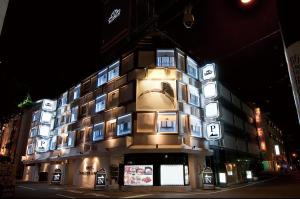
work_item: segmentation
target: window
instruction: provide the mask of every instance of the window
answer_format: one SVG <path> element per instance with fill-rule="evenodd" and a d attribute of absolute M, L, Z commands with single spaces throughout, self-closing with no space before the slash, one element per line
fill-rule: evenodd
<path fill-rule="evenodd" d="M 108 73 L 108 81 L 109 81 L 119 76 L 119 69 L 120 61 L 117 61 L 115 62 L 109 66 Z"/>
<path fill-rule="evenodd" d="M 108 94 L 108 108 L 110 108 L 118 106 L 119 102 L 119 89 L 118 89 L 114 91 L 113 91 Z"/>
<path fill-rule="evenodd" d="M 40 111 L 37 111 L 33 114 L 32 118 L 32 122 L 38 121 L 40 117 L 40 113 L 42 113 Z"/>
<path fill-rule="evenodd" d="M 197 64 L 194 60 L 189 57 L 187 57 L 187 74 L 188 74 L 197 79 L 198 79 L 198 69 Z"/>
<path fill-rule="evenodd" d="M 188 86 L 189 92 L 189 103 L 195 105 L 195 106 L 199 106 L 200 104 L 199 90 L 197 88 L 190 85 Z"/>
<path fill-rule="evenodd" d="M 74 100 L 80 97 L 80 84 L 78 85 L 74 88 L 73 100 Z"/>
<path fill-rule="evenodd" d="M 177 55 L 177 65 L 178 69 L 183 70 L 181 71 L 185 71 L 185 59 L 184 55 L 178 52 Z"/>
<path fill-rule="evenodd" d="M 160 165 L 160 175 L 161 173 L 160 179 L 161 185 L 184 185 L 184 169 L 183 165 Z"/>
<path fill-rule="evenodd" d="M 58 107 L 60 107 L 66 105 L 67 103 L 68 92 L 65 92 L 58 100 Z"/>
<path fill-rule="evenodd" d="M 187 102 L 188 101 L 187 92 L 187 85 L 180 83 L 179 82 L 178 97 L 179 99 L 178 100 Z"/>
<path fill-rule="evenodd" d="M 155 113 L 137 113 L 137 131 L 140 132 L 155 132 Z"/>
<path fill-rule="evenodd" d="M 50 150 L 55 150 L 57 145 L 57 136 L 53 136 L 50 141 Z"/>
<path fill-rule="evenodd" d="M 33 137 L 37 135 L 38 134 L 37 127 L 33 127 L 31 130 L 30 138 L 31 137 Z"/>
<path fill-rule="evenodd" d="M 173 133 L 177 132 L 177 130 L 176 113 L 158 113 L 158 117 L 157 121 L 158 131 L 160 133 Z"/>
<path fill-rule="evenodd" d="M 131 134 L 132 124 L 132 118 L 131 114 L 129 114 L 122 116 L 118 117 L 117 124 L 117 136 L 119 136 L 124 135 Z"/>
<path fill-rule="evenodd" d="M 190 125 L 191 135 L 197 137 L 202 137 L 202 129 L 201 120 L 191 115 L 190 114 L 189 119 Z"/>
<path fill-rule="evenodd" d="M 107 81 L 107 68 L 103 70 L 98 73 L 97 82 L 97 87 L 98 87 L 106 83 Z"/>
<path fill-rule="evenodd" d="M 67 147 L 74 147 L 75 145 L 75 139 L 76 133 L 74 130 L 73 132 L 69 132 L 67 138 Z"/>
<path fill-rule="evenodd" d="M 99 96 L 96 98 L 95 107 L 95 112 L 98 112 L 104 110 L 106 105 L 106 94 Z"/>
<path fill-rule="evenodd" d="M 116 119 L 112 119 L 114 120 L 107 121 L 106 126 L 106 133 L 108 137 L 113 137 L 115 135 L 116 127 Z"/>
<path fill-rule="evenodd" d="M 77 120 L 78 114 L 78 106 L 74 107 L 73 107 L 71 111 L 71 122 L 73 122 Z"/>
<path fill-rule="evenodd" d="M 87 104 L 85 104 L 81 106 L 80 109 L 80 117 L 86 117 L 88 113 Z"/>
<path fill-rule="evenodd" d="M 104 122 L 96 124 L 95 124 L 93 128 L 93 141 L 97 141 L 105 139 L 104 138 L 104 132 L 105 128 L 104 130 L 105 125 L 104 127 Z"/>
<path fill-rule="evenodd" d="M 174 50 L 157 50 L 157 66 L 168 67 L 176 66 L 175 65 Z"/>
<path fill-rule="evenodd" d="M 27 154 L 30 155 L 34 153 L 34 148 L 33 144 L 29 144 L 27 147 Z"/>

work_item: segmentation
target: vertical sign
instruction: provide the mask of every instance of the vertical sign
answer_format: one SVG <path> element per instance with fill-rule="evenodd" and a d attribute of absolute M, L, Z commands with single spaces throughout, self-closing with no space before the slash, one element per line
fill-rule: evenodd
<path fill-rule="evenodd" d="M 206 167 L 203 172 L 203 189 L 213 189 L 215 188 L 214 181 L 214 175 L 212 169 L 210 167 Z"/>
<path fill-rule="evenodd" d="M 95 179 L 95 189 L 100 188 L 105 188 L 107 184 L 106 185 L 107 174 L 105 169 L 103 168 L 100 169 L 100 170 L 96 172 Z"/>

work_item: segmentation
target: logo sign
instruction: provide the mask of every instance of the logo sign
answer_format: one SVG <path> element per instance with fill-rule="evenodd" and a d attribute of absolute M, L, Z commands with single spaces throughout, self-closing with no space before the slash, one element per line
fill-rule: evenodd
<path fill-rule="evenodd" d="M 221 129 L 220 122 L 213 122 L 206 125 L 206 136 L 208 140 L 216 140 L 221 139 Z"/>
<path fill-rule="evenodd" d="M 117 9 L 113 10 L 113 11 L 110 16 L 108 20 L 108 24 L 111 24 L 116 18 L 120 16 L 121 10 L 122 9 Z"/>
<path fill-rule="evenodd" d="M 44 99 L 43 101 L 42 108 L 43 110 L 50 111 L 54 111 L 56 108 L 56 101 L 55 101 Z"/>
<path fill-rule="evenodd" d="M 213 189 L 215 188 L 214 183 L 214 175 L 212 169 L 210 167 L 206 167 L 203 172 L 203 189 Z"/>
<path fill-rule="evenodd" d="M 107 177 L 106 170 L 102 168 L 100 170 L 96 172 L 95 179 L 95 188 L 99 187 L 103 187 L 106 186 L 106 179 Z"/>
<path fill-rule="evenodd" d="M 205 80 L 210 80 L 215 78 L 216 76 L 215 68 L 215 64 L 213 63 L 211 64 L 206 64 L 202 69 L 202 79 Z"/>
<path fill-rule="evenodd" d="M 60 169 L 55 169 L 55 170 L 54 174 L 53 172 L 52 183 L 60 183 L 61 181 L 61 179 L 62 173 Z"/>

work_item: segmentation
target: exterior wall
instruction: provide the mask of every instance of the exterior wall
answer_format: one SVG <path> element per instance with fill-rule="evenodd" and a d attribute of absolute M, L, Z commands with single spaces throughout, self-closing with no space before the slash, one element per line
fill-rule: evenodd
<path fill-rule="evenodd" d="M 24 167 L 23 178 L 24 181 L 34 182 L 38 182 L 39 176 L 38 166 L 34 165 L 36 166 L 26 166 Z"/>

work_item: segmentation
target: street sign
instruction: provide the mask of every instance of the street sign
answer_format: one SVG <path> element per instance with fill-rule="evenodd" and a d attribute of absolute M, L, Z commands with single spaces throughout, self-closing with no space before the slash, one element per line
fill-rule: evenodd
<path fill-rule="evenodd" d="M 107 174 L 105 169 L 103 168 L 100 169 L 100 170 L 96 172 L 95 179 L 95 189 L 99 188 L 102 189 L 100 188 L 105 188 L 107 184 L 106 185 Z"/>
<path fill-rule="evenodd" d="M 60 184 L 61 182 L 62 173 L 61 169 L 55 169 L 55 171 L 54 171 L 51 183 L 56 184 Z"/>
<path fill-rule="evenodd" d="M 207 140 L 217 140 L 221 139 L 222 135 L 221 137 L 221 127 L 220 122 L 213 122 L 206 124 L 206 136 Z"/>
<path fill-rule="evenodd" d="M 206 167 L 203 172 L 203 189 L 213 189 L 215 188 L 214 181 L 214 175 L 212 169 L 210 167 Z"/>

